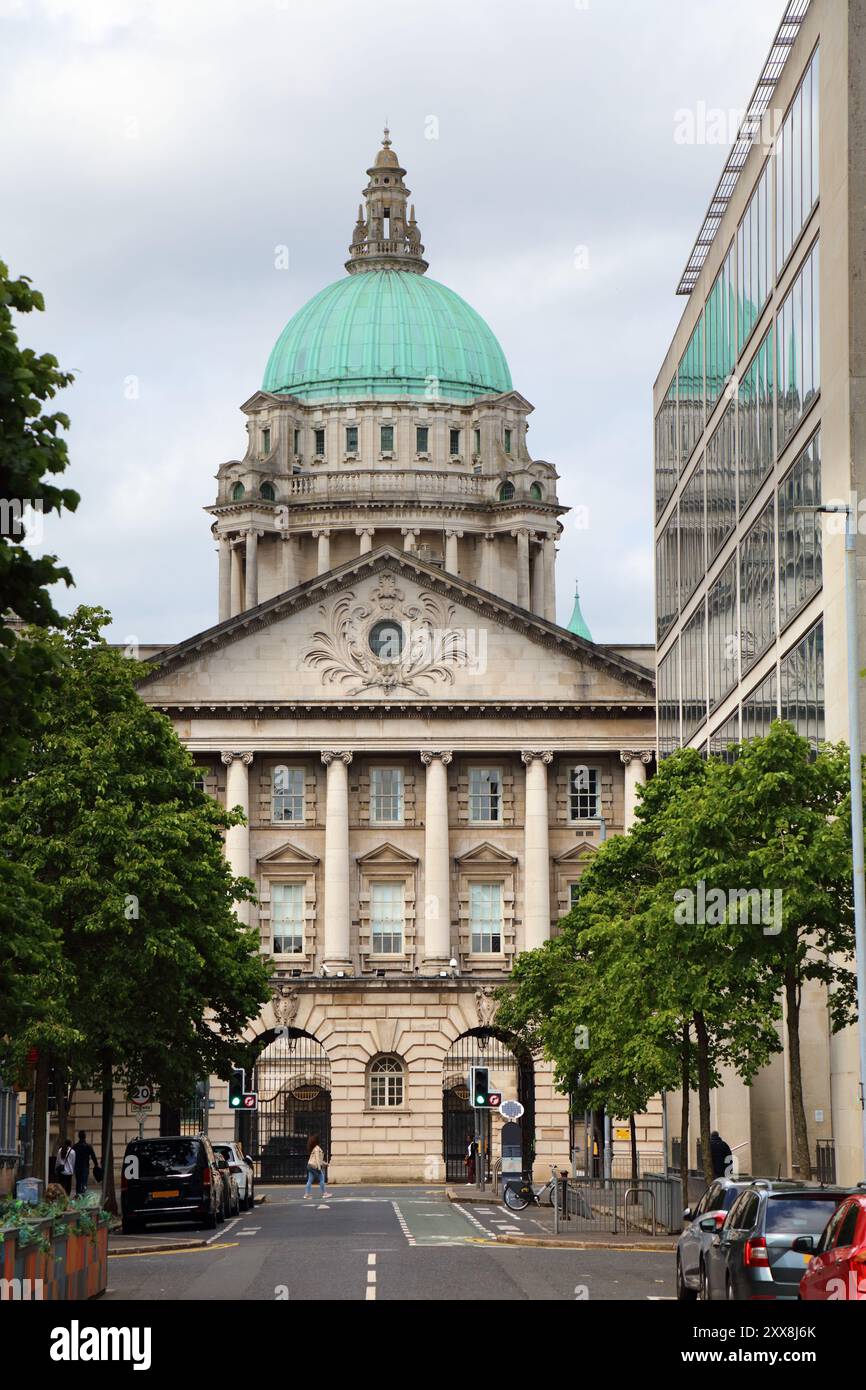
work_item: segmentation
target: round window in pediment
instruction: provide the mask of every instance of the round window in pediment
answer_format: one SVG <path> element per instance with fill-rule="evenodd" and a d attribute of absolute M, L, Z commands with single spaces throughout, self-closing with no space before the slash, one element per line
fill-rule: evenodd
<path fill-rule="evenodd" d="M 370 649 L 380 661 L 396 661 L 401 656 L 404 645 L 404 634 L 401 624 L 392 619 L 387 619 L 376 623 L 371 630 L 368 638 Z"/>

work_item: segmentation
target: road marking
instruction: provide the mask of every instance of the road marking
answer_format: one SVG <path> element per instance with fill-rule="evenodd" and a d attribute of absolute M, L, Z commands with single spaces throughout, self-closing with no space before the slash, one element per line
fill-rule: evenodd
<path fill-rule="evenodd" d="M 145 1258 L 157 1255 L 189 1255 L 201 1253 L 207 1253 L 214 1250 L 229 1248 L 233 1248 L 240 1244 L 238 1240 L 234 1242 L 226 1242 L 216 1245 L 209 1245 L 179 1249 L 167 1248 L 163 1249 L 124 1253 L 120 1252 L 109 1252 L 108 1258 L 118 1259 Z"/>
<path fill-rule="evenodd" d="M 455 1203 L 457 1210 L 461 1212 L 477 1229 L 481 1231 L 484 1236 L 489 1237 L 490 1233 L 484 1225 L 464 1205 Z"/>
<path fill-rule="evenodd" d="M 416 1246 L 416 1241 L 400 1208 L 396 1201 L 392 1200 L 391 1204 L 397 1217 L 399 1223 L 408 1243 L 412 1246 Z"/>
<path fill-rule="evenodd" d="M 366 1301 L 376 1301 L 376 1286 L 367 1286 L 366 1291 Z"/>
<path fill-rule="evenodd" d="M 375 1266 L 376 1262 L 376 1254 L 372 1252 L 368 1254 L 368 1266 Z"/>

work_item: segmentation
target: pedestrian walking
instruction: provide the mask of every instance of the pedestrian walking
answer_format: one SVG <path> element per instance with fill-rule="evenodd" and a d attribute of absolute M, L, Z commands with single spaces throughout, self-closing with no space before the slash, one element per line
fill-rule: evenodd
<path fill-rule="evenodd" d="M 330 1193 L 326 1192 L 325 1169 L 325 1156 L 318 1133 L 309 1137 L 307 1148 L 308 1153 L 307 1164 L 307 1179 L 304 1194 L 304 1199 L 310 1198 L 313 1182 L 318 1180 L 320 1187 L 320 1194 L 321 1198 L 330 1197 Z"/>
<path fill-rule="evenodd" d="M 732 1175 L 733 1159 L 732 1150 L 725 1140 L 721 1137 L 718 1131 L 712 1131 L 710 1138 L 710 1149 L 714 1178 L 730 1177 Z"/>
<path fill-rule="evenodd" d="M 87 1190 L 91 1162 L 94 1169 L 94 1177 L 97 1181 L 101 1180 L 102 1173 L 94 1150 L 87 1140 L 87 1133 L 82 1129 L 78 1134 L 78 1142 L 72 1147 L 75 1155 L 74 1167 L 75 1187 L 76 1195 L 81 1195 Z"/>
<path fill-rule="evenodd" d="M 477 1145 L 474 1134 L 470 1130 L 467 1133 L 467 1151 L 464 1159 L 467 1175 L 467 1184 L 475 1184 L 476 1178 L 477 1150 Z"/>
<path fill-rule="evenodd" d="M 75 1151 L 68 1139 L 64 1138 L 59 1147 L 55 1159 L 55 1179 L 63 1188 L 67 1195 L 71 1195 L 72 1179 L 75 1171 L 76 1155 Z"/>

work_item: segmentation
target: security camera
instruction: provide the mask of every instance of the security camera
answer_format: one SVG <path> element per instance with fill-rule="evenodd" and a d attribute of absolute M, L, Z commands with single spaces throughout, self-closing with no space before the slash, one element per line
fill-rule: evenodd
<path fill-rule="evenodd" d="M 326 965 L 323 964 L 320 973 L 323 978 L 329 977 L 330 973 Z"/>
<path fill-rule="evenodd" d="M 457 968 L 458 963 L 456 959 L 452 958 L 449 963 L 450 967 L 452 970 Z"/>

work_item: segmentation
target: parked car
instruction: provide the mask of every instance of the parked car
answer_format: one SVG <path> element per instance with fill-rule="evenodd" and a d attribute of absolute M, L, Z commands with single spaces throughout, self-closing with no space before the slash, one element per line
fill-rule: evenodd
<path fill-rule="evenodd" d="M 127 1144 L 122 1165 L 121 1186 L 122 1230 L 127 1233 L 139 1230 L 152 1220 L 192 1220 L 211 1230 L 224 1218 L 224 1185 L 218 1169 L 216 1156 L 206 1135 L 133 1140 Z"/>
<path fill-rule="evenodd" d="M 850 1197 L 838 1207 L 815 1245 L 814 1253 L 800 1282 L 799 1293 L 801 1299 L 812 1301 L 866 1301 L 866 1191 L 860 1195 Z M 802 1236 L 795 1243 L 795 1248 L 805 1256 L 810 1254 L 811 1236 Z"/>
<path fill-rule="evenodd" d="M 703 1276 L 703 1265 L 713 1237 L 719 1232 L 735 1200 L 747 1185 L 748 1181 L 720 1178 L 712 1182 L 693 1209 L 688 1207 L 683 1213 L 684 1229 L 678 1240 L 676 1262 L 676 1297 L 683 1302 L 698 1298 Z M 702 1218 L 712 1218 L 712 1225 L 708 1219 L 707 1228 L 702 1227 Z"/>
<path fill-rule="evenodd" d="M 237 1141 L 215 1143 L 213 1147 L 216 1153 L 225 1158 L 236 1180 L 239 1196 L 241 1210 L 252 1210 L 255 1198 L 254 1193 L 255 1181 L 253 1160 L 243 1153 L 241 1146 Z"/>
<path fill-rule="evenodd" d="M 223 1186 L 223 1210 L 224 1216 L 232 1217 L 240 1214 L 240 1204 L 239 1191 L 236 1176 L 232 1171 L 228 1161 L 223 1154 L 215 1150 L 215 1160 L 216 1168 Z"/>
<path fill-rule="evenodd" d="M 818 1238 L 839 1205 L 848 1197 L 850 1190 L 798 1182 L 755 1180 L 739 1194 L 719 1232 L 712 1232 L 713 1217 L 701 1217 L 701 1227 L 710 1233 L 711 1240 L 704 1262 L 704 1273 L 700 1297 L 705 1300 L 776 1300 L 797 1298 L 804 1262 L 812 1258 L 794 1245 L 802 1237 Z"/>

